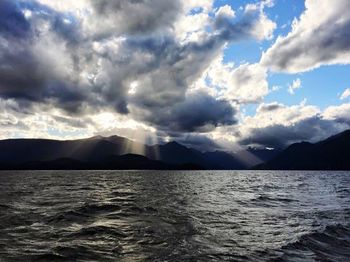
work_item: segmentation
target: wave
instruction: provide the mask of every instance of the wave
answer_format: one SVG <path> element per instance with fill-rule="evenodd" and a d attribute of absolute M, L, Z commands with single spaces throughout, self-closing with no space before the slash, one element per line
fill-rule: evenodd
<path fill-rule="evenodd" d="M 82 222 L 87 220 L 90 218 L 103 214 L 109 217 L 109 215 L 128 216 L 132 215 L 149 214 L 153 214 L 159 212 L 156 208 L 149 206 L 138 206 L 134 204 L 126 203 L 121 203 L 121 205 L 107 203 L 103 204 L 85 204 L 77 208 L 62 212 L 56 214 L 52 216 L 47 218 L 46 221 L 50 223 L 69 222 Z"/>
<path fill-rule="evenodd" d="M 283 197 L 273 196 L 263 195 L 259 195 L 259 196 L 250 200 L 251 204 L 256 205 L 269 207 L 274 206 L 286 205 L 297 202 L 299 201 L 294 199 Z"/>
<path fill-rule="evenodd" d="M 290 202 L 296 202 L 297 200 L 292 199 L 288 198 L 276 197 L 271 197 L 264 195 L 260 195 L 260 196 L 252 200 L 255 201 L 276 201 L 289 203 Z"/>
<path fill-rule="evenodd" d="M 93 216 L 103 213 L 109 213 L 118 211 L 122 208 L 118 205 L 112 204 L 85 204 L 81 206 L 74 209 L 58 213 L 46 219 L 49 223 L 68 222 L 77 222 L 86 220 Z"/>
<path fill-rule="evenodd" d="M 307 260 L 325 261 L 348 261 L 350 254 L 350 224 L 344 225 L 337 224 L 328 226 L 321 232 L 315 232 L 301 236 L 299 240 L 284 246 L 279 250 L 274 252 L 278 256 L 271 261 L 292 261 L 299 260 L 303 261 Z"/>
<path fill-rule="evenodd" d="M 78 208 L 77 211 L 78 212 L 89 215 L 98 213 L 103 212 L 113 212 L 121 210 L 121 208 L 120 206 L 115 204 L 106 203 L 104 204 L 86 204 Z"/>
<path fill-rule="evenodd" d="M 103 236 L 110 236 L 116 238 L 124 238 L 128 236 L 121 231 L 116 228 L 113 228 L 109 226 L 104 226 L 100 225 L 98 226 L 94 226 L 86 227 L 81 229 L 76 232 L 70 234 L 68 237 L 71 237 L 75 239 L 81 237 L 93 237 L 98 235 Z"/>

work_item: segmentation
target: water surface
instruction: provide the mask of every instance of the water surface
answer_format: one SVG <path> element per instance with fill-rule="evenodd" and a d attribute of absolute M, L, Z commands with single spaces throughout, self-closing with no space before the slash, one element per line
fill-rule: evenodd
<path fill-rule="evenodd" d="M 22 171 L 2 171 L 0 177 L 0 261 L 186 261 L 272 261 L 346 261 L 350 256 L 350 172 L 340 172 L 214 171 Z"/>

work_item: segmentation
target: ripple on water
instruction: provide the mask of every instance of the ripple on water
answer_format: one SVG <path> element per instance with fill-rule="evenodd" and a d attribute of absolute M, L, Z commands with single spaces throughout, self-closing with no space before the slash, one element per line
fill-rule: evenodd
<path fill-rule="evenodd" d="M 350 255 L 350 229 L 348 223 L 350 216 L 350 174 L 346 172 L 337 172 L 333 174 L 318 172 L 259 172 L 255 171 L 235 172 L 195 171 L 191 172 L 121 171 L 40 171 L 25 171 L 21 172 L 0 172 L 0 260 L 9 261 L 211 261 L 275 261 L 314 260 L 345 261 Z"/>

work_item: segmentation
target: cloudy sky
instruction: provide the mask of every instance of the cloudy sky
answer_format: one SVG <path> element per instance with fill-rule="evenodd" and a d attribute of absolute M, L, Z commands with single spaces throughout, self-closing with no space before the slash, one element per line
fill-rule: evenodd
<path fill-rule="evenodd" d="M 275 148 L 303 140 L 315 141 L 350 128 L 350 10 L 348 0 L 230 0 L 4 0 L 0 0 L 0 138 L 36 137 L 62 139 L 73 139 L 99 135 L 120 135 L 144 142 L 153 143 L 175 140 L 200 149 L 229 148 L 252 146 Z"/>

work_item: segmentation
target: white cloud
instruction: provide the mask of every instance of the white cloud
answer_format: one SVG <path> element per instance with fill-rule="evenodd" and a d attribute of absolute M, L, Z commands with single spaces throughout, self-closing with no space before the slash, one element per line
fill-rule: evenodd
<path fill-rule="evenodd" d="M 292 25 L 292 31 L 286 36 L 279 36 L 274 45 L 263 54 L 261 61 L 263 65 L 267 66 L 273 71 L 293 73 L 308 71 L 319 67 L 323 65 L 340 64 L 350 64 L 350 40 L 349 36 L 350 18 L 349 0 L 306 0 L 305 5 L 306 9 L 299 19 L 295 20 Z"/>
<path fill-rule="evenodd" d="M 259 13 L 259 17 L 252 30 L 252 34 L 255 38 L 259 40 L 263 40 L 265 39 L 269 40 L 273 38 L 273 34 L 276 28 L 277 28 L 277 24 L 273 21 L 268 18 L 264 11 L 265 7 L 269 8 L 273 7 L 274 3 L 273 0 L 267 0 L 254 4 L 247 4 L 245 7 L 245 13 L 249 15 L 249 14 L 253 14 L 257 12 Z"/>
<path fill-rule="evenodd" d="M 204 12 L 198 12 L 200 13 L 192 14 L 185 14 L 181 15 L 174 25 L 174 30 L 176 35 L 179 40 L 180 41 L 184 43 L 187 42 L 197 42 L 199 41 L 207 35 L 206 32 L 206 26 L 210 25 L 211 19 L 208 13 Z"/>
<path fill-rule="evenodd" d="M 273 33 L 275 30 L 277 26 L 276 23 L 271 20 L 263 13 L 260 15 L 259 22 L 255 24 L 253 31 L 253 35 L 259 40 L 263 40 L 265 39 L 269 40 L 273 38 Z"/>
<path fill-rule="evenodd" d="M 65 12 L 69 11 L 69 12 L 86 9 L 86 8 L 88 5 L 88 0 L 76 0 L 72 1 L 62 0 L 53 0 L 55 1 L 49 0 L 36 0 L 40 3 L 50 7 L 56 10 Z"/>
<path fill-rule="evenodd" d="M 330 106 L 326 108 L 323 115 L 327 119 L 339 122 L 344 122 L 350 124 L 350 103 L 346 103 L 336 106 Z"/>
<path fill-rule="evenodd" d="M 205 77 L 209 80 L 212 87 L 218 90 L 219 95 L 234 102 L 241 103 L 256 103 L 262 100 L 264 96 L 268 94 L 268 90 L 267 73 L 265 69 L 258 64 L 244 64 L 236 67 L 232 64 L 224 64 L 220 55 L 210 66 Z"/>
<path fill-rule="evenodd" d="M 232 18 L 235 17 L 235 12 L 232 8 L 231 6 L 227 5 L 223 6 L 222 6 L 216 11 L 215 15 L 218 16 L 224 16 Z"/>
<path fill-rule="evenodd" d="M 274 6 L 274 1 L 272 0 L 264 0 L 259 2 L 252 4 L 254 3 L 250 3 L 245 6 L 245 12 L 249 12 L 258 10 L 262 10 L 266 7 L 268 7 L 270 8 Z"/>
<path fill-rule="evenodd" d="M 281 90 L 282 88 L 282 86 L 276 85 L 274 87 L 273 85 L 270 91 L 272 92 L 275 92 Z"/>
<path fill-rule="evenodd" d="M 350 88 L 347 88 L 342 94 L 340 97 L 341 100 L 343 100 L 349 97 L 350 97 Z"/>
<path fill-rule="evenodd" d="M 193 9 L 199 8 L 203 9 L 204 12 L 208 12 L 212 10 L 213 2 L 213 0 L 182 0 L 182 3 L 186 12 L 187 12 Z"/>
<path fill-rule="evenodd" d="M 260 104 L 255 115 L 245 117 L 238 127 L 238 142 L 245 145 L 255 145 L 275 148 L 278 147 L 284 147 L 294 143 L 303 141 L 316 142 L 343 131 L 350 128 L 350 104 L 346 104 L 339 106 L 330 107 L 322 111 L 317 106 L 307 105 L 303 102 L 298 105 L 288 106 L 276 102 L 267 104 Z"/>
<path fill-rule="evenodd" d="M 245 128 L 262 128 L 273 125 L 280 125 L 291 126 L 298 122 L 302 120 L 316 115 L 321 112 L 319 108 L 315 106 L 309 105 L 305 105 L 303 102 L 298 105 L 288 106 L 276 102 L 272 103 L 267 104 L 263 103 L 259 106 L 255 116 L 249 116 L 244 119 Z"/>
<path fill-rule="evenodd" d="M 294 93 L 295 95 L 295 90 L 300 89 L 302 87 L 301 80 L 298 78 L 292 82 L 293 83 L 289 85 L 288 88 L 288 92 L 293 95 Z"/>

